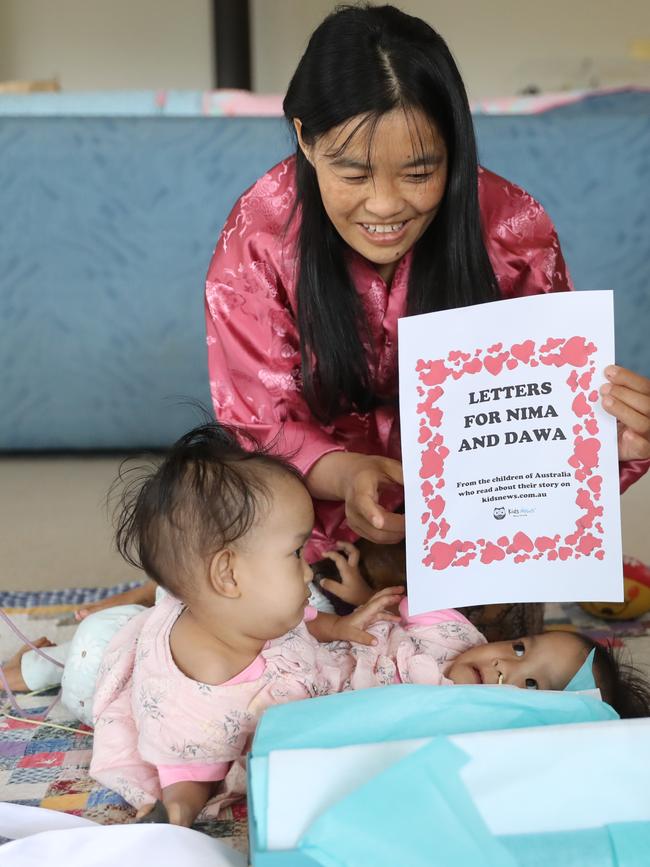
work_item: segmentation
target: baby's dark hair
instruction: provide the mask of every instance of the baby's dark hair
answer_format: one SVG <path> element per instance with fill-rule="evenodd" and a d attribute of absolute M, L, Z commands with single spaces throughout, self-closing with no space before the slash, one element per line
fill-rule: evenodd
<path fill-rule="evenodd" d="M 285 459 L 270 453 L 271 446 L 263 447 L 246 431 L 216 422 L 209 422 L 194 428 L 175 442 L 160 464 L 122 469 L 113 487 L 123 486 L 115 513 L 117 548 L 126 561 L 142 570 L 157 583 L 179 598 L 184 598 L 190 587 L 197 561 L 207 565 L 213 554 L 243 537 L 252 527 L 261 511 L 271 503 L 270 472 L 290 474 L 301 480 L 301 473 Z"/>
<path fill-rule="evenodd" d="M 616 710 L 621 718 L 633 718 L 650 716 L 650 683 L 636 667 L 622 659 L 621 652 L 610 644 L 602 644 L 581 633 L 575 633 L 589 651 L 595 650 L 593 666 L 594 679 L 604 701 Z"/>

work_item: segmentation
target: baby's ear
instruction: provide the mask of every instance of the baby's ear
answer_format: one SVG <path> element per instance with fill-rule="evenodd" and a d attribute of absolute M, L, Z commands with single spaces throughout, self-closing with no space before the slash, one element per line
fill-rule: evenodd
<path fill-rule="evenodd" d="M 235 577 L 235 561 L 236 553 L 226 547 L 214 554 L 210 562 L 209 571 L 209 578 L 210 584 L 215 592 L 224 597 L 233 599 L 237 598 L 241 595 L 240 590 Z"/>

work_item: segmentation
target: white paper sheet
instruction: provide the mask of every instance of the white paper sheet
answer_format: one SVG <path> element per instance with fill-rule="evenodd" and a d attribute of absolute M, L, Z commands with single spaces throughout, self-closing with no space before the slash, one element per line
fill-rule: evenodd
<path fill-rule="evenodd" d="M 604 380 L 603 369 L 614 360 L 612 292 L 561 293 L 523 298 L 405 318 L 399 321 L 401 438 L 405 480 L 409 609 L 415 614 L 434 609 L 483 603 L 623 599 L 623 590 L 616 421 L 601 408 L 598 390 Z"/>

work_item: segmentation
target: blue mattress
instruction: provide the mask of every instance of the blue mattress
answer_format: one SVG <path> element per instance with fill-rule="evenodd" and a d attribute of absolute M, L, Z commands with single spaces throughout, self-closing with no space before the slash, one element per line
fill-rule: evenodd
<path fill-rule="evenodd" d="M 164 447 L 197 420 L 188 400 L 210 407 L 202 305 L 203 278 L 219 231 L 237 196 L 267 168 L 291 151 L 291 141 L 283 119 L 201 117 L 192 94 L 178 94 L 176 113 L 157 111 L 150 94 L 124 94 L 121 117 L 116 94 L 92 97 L 104 114 L 68 107 L 68 114 L 53 115 L 50 94 L 40 96 L 40 110 L 27 115 L 23 96 L 0 98 L 0 363 L 1 375 L 0 450 L 111 450 Z M 555 222 L 572 276 L 579 289 L 615 289 L 618 362 L 649 375 L 650 353 L 646 338 L 650 319 L 650 226 L 647 205 L 650 182 L 650 93 L 627 93 L 598 97 L 536 115 L 479 116 L 475 118 L 482 164 L 524 186 L 544 204 Z"/>

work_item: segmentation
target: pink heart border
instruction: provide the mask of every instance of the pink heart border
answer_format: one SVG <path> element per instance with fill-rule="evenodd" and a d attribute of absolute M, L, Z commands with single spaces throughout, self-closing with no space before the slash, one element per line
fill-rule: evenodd
<path fill-rule="evenodd" d="M 447 357 L 428 361 L 418 360 L 415 368 L 420 384 L 416 388 L 422 400 L 417 405 L 420 429 L 418 443 L 427 445 L 421 454 L 419 475 L 424 480 L 420 487 L 425 509 L 421 516 L 422 523 L 428 525 L 422 564 L 437 571 L 452 567 L 466 567 L 478 557 L 486 565 L 512 557 L 514 563 L 521 564 L 531 559 L 564 560 L 586 556 L 604 559 L 602 518 L 603 506 L 599 505 L 602 477 L 598 474 L 601 443 L 597 436 L 599 429 L 594 410 L 599 392 L 591 387 L 595 366 L 591 358 L 598 348 L 578 335 L 567 338 L 548 338 L 538 348 L 531 339 L 504 349 L 502 342 L 483 349 L 476 349 L 473 354 L 457 350 L 450 351 Z M 446 502 L 441 492 L 444 488 L 444 464 L 449 452 L 442 435 L 434 430 L 442 425 L 443 413 L 436 403 L 444 393 L 443 384 L 448 377 L 457 380 L 485 369 L 496 377 L 505 368 L 512 370 L 520 366 L 537 367 L 541 365 L 559 367 L 567 365 L 572 368 L 566 382 L 575 396 L 571 407 L 578 420 L 573 427 L 573 451 L 567 461 L 579 483 L 586 483 L 577 491 L 576 504 L 583 511 L 575 522 L 576 530 L 566 535 L 540 536 L 533 540 L 520 531 L 511 538 L 502 536 L 495 540 L 445 540 L 452 529 L 444 516 Z"/>

